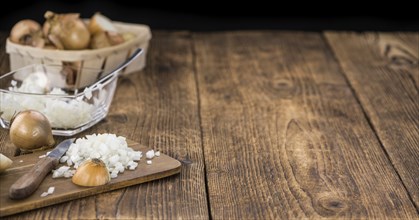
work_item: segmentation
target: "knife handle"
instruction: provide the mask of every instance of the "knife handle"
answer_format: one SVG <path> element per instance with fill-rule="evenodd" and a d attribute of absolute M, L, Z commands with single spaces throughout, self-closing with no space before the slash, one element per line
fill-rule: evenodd
<path fill-rule="evenodd" d="M 22 199 L 27 197 L 33 193 L 39 186 L 42 181 L 45 177 L 59 162 L 57 158 L 45 157 L 40 160 L 25 174 L 21 177 L 10 187 L 9 192 L 9 197 L 12 199 Z"/>

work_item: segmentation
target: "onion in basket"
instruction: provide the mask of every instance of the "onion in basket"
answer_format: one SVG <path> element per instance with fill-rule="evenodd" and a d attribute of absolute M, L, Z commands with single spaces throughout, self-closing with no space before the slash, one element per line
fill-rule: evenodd
<path fill-rule="evenodd" d="M 93 49 L 97 49 L 101 48 L 108 47 L 112 46 L 111 43 L 108 38 L 107 34 L 104 32 L 99 32 L 94 34 L 91 40 L 91 45 L 89 46 Z"/>
<path fill-rule="evenodd" d="M 115 45 L 125 42 L 125 39 L 122 34 L 120 34 L 115 26 L 113 25 L 111 20 L 105 16 L 98 12 L 97 11 L 92 17 L 89 23 L 88 27 L 91 34 L 93 34 L 91 45 L 91 48 L 94 49 L 112 46 Z"/>
<path fill-rule="evenodd" d="M 90 33 L 87 27 L 84 23 L 79 17 L 79 14 L 74 13 L 66 14 L 56 14 L 48 10 L 45 14 L 46 21 L 44 24 L 43 31 L 45 36 L 54 35 L 60 42 L 64 47 L 64 49 L 71 50 L 87 49 L 89 45 L 90 39 Z M 51 42 L 53 43 L 58 47 L 55 42 Z M 50 39 L 52 37 L 47 37 Z"/>
<path fill-rule="evenodd" d="M 92 16 L 88 27 L 90 32 L 90 33 L 95 34 L 101 32 L 107 32 L 116 33 L 118 32 L 114 25 L 113 25 L 111 20 L 105 16 L 98 12 Z"/>
<path fill-rule="evenodd" d="M 10 40 L 15 43 L 18 43 L 24 45 L 30 45 L 30 46 L 42 48 L 45 44 L 45 40 L 44 40 L 42 35 L 41 26 L 35 21 L 29 19 L 25 19 L 25 20 L 20 21 L 14 25 L 11 31 L 10 36 Z"/>

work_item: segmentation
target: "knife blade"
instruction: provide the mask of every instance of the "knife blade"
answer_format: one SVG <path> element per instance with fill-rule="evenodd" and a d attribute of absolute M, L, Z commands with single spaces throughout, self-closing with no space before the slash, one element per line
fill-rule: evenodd
<path fill-rule="evenodd" d="M 45 157 L 41 159 L 25 174 L 21 177 L 14 183 L 12 185 L 9 190 L 9 197 L 12 199 L 21 199 L 25 198 L 29 196 L 38 188 L 42 181 L 48 173 L 58 165 L 60 159 L 66 152 L 72 143 L 74 142 L 75 138 L 71 138 L 63 141 L 59 144 Z"/>

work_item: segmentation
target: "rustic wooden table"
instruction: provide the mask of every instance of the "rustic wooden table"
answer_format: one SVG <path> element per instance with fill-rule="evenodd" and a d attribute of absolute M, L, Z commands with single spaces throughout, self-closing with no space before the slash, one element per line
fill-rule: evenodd
<path fill-rule="evenodd" d="M 269 31 L 241 31 L 237 32 L 202 33 L 178 32 L 154 32 L 145 70 L 120 79 L 110 112 L 106 119 L 80 135 L 107 132 L 118 134 L 150 147 L 157 148 L 182 162 L 181 174 L 171 177 L 10 216 L 13 219 L 99 218 L 226 219 L 353 218 L 383 219 L 387 218 L 418 219 L 419 197 L 419 33 L 371 33 L 335 32 L 316 33 Z M 9 156 L 16 154 L 7 130 L 0 129 L 0 151 Z M 4 44 L 7 33 L 2 33 L 0 41 L 0 73 L 7 73 L 9 66 Z"/>

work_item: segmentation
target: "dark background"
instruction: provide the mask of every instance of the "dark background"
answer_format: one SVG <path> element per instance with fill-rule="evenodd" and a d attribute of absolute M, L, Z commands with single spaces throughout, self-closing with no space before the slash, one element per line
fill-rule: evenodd
<path fill-rule="evenodd" d="M 41 23 L 44 21 L 43 14 L 48 10 L 60 13 L 79 12 L 83 18 L 88 18 L 98 11 L 113 20 L 125 22 L 147 24 L 154 30 L 160 29 L 171 30 L 214 31 L 231 30 L 256 30 L 265 29 L 313 31 L 334 30 L 369 31 L 419 31 L 419 10 L 413 3 L 391 2 L 387 3 L 383 2 L 376 3 L 370 2 L 338 1 L 331 3 L 322 3 L 318 1 L 305 2 L 299 1 L 288 2 L 280 1 L 273 3 L 255 0 L 236 3 L 227 3 L 227 1 L 196 1 L 189 3 L 175 1 L 165 2 L 152 2 L 129 0 L 84 0 L 70 0 L 60 1 L 56 0 L 32 1 L 15 1 L 7 2 L 7 6 L 1 6 L 0 19 L 0 31 L 9 31 L 16 22 L 23 19 L 33 19 Z"/>

